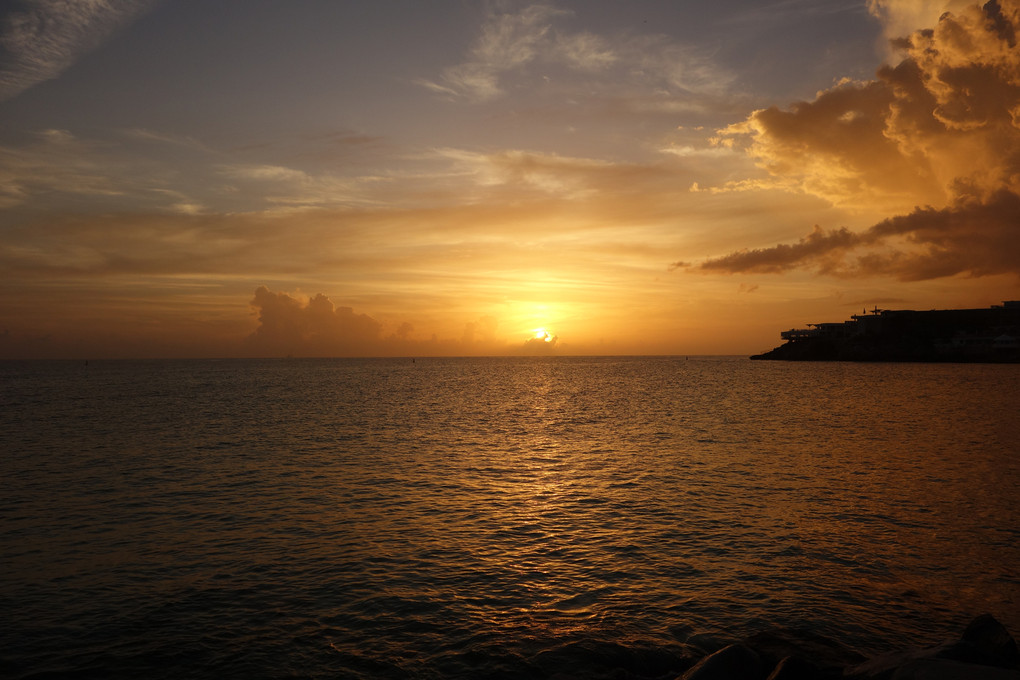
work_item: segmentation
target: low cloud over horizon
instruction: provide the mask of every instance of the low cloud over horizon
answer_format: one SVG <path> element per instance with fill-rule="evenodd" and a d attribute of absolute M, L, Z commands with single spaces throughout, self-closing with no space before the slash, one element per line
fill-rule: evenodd
<path fill-rule="evenodd" d="M 259 325 L 246 339 L 247 353 L 258 356 L 348 357 L 379 356 L 452 356 L 553 354 L 559 338 L 551 335 L 532 338 L 514 345 L 497 336 L 498 321 L 490 316 L 466 324 L 461 338 L 440 338 L 434 335 L 424 339 L 415 337 L 413 325 L 403 321 L 392 328 L 366 314 L 355 312 L 351 307 L 336 306 L 330 298 L 319 292 L 313 297 L 274 291 L 265 286 L 259 286 L 249 304 L 256 313 Z"/>

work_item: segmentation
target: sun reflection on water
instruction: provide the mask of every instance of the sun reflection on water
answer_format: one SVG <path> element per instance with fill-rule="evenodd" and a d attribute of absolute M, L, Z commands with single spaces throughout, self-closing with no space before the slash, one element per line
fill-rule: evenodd
<path fill-rule="evenodd" d="M 883 640 L 941 638 L 961 601 L 1016 625 L 1020 464 L 1012 454 L 1020 431 L 1010 408 L 1020 384 L 1013 366 L 771 366 L 753 362 L 526 357 L 518 359 L 181 364 L 182 381 L 161 365 L 119 365 L 79 383 L 58 371 L 52 391 L 72 398 L 11 409 L 41 441 L 12 460 L 11 492 L 28 511 L 10 517 L 3 568 L 14 577 L 8 618 L 25 630 L 16 647 L 43 658 L 50 632 L 85 625 L 106 639 L 167 653 L 249 628 L 251 663 L 335 669 L 338 677 L 473 677 L 459 665 L 478 659 L 530 669 L 517 677 L 550 677 L 617 647 L 662 649 L 719 625 L 746 632 L 760 625 L 803 625 L 863 647 Z M 173 408 L 175 420 L 152 417 L 153 394 Z M 107 422 L 101 438 L 84 435 L 77 423 Z M 134 621 L 144 632 L 133 638 L 112 621 Z M 229 645 L 216 658 L 226 664 L 242 652 Z"/>

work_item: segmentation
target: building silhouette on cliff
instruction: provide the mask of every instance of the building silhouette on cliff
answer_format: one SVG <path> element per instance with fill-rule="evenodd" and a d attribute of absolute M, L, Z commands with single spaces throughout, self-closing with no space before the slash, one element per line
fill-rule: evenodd
<path fill-rule="evenodd" d="M 1020 362 L 1020 301 L 1007 301 L 989 308 L 921 311 L 876 309 L 853 315 L 845 322 L 808 324 L 807 328 L 786 330 L 780 334 L 786 344 L 751 358 L 784 360 L 1007 362 Z"/>

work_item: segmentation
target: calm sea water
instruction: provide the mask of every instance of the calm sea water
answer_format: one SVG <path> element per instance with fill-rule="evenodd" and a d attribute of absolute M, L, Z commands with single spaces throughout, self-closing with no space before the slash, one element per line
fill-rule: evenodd
<path fill-rule="evenodd" d="M 0 676 L 413 678 L 600 677 L 622 667 L 636 676 L 668 674 L 677 657 L 716 642 L 783 625 L 808 628 L 867 653 L 955 637 L 972 616 L 989 611 L 1020 635 L 1020 366 L 752 362 L 742 358 L 517 358 L 495 359 L 184 361 L 0 364 Z"/>

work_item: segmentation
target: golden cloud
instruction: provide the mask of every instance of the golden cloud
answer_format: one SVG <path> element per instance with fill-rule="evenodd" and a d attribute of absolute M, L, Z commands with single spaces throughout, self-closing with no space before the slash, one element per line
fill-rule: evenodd
<path fill-rule="evenodd" d="M 746 121 L 720 131 L 719 144 L 742 145 L 761 167 L 788 186 L 846 208 L 882 208 L 898 214 L 858 234 L 844 228 L 831 231 L 816 230 L 795 244 L 740 251 L 701 263 L 705 271 L 777 272 L 806 267 L 837 274 L 889 274 L 908 280 L 964 274 L 1020 273 L 1020 255 L 1016 246 L 1020 221 L 1020 51 L 1015 48 L 1020 22 L 1020 0 L 993 0 L 982 6 L 942 15 L 935 28 L 917 31 L 897 43 L 906 56 L 897 66 L 882 66 L 876 80 L 865 82 L 844 81 L 809 102 L 799 102 L 786 111 L 774 107 L 754 112 Z"/>

